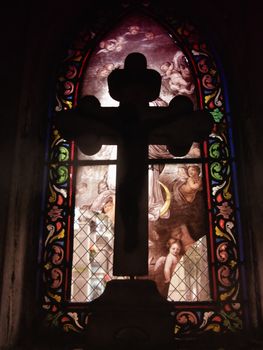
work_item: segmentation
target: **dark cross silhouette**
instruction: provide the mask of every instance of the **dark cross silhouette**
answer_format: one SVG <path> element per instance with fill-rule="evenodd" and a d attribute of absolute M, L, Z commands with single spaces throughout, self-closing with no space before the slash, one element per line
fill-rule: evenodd
<path fill-rule="evenodd" d="M 148 274 L 148 144 L 167 144 L 170 152 L 178 157 L 187 154 L 193 142 L 199 142 L 205 139 L 211 131 L 213 124 L 211 114 L 207 111 L 193 111 L 193 105 L 190 99 L 184 96 L 177 96 L 172 99 L 168 107 L 150 107 L 149 102 L 156 100 L 159 96 L 161 84 L 161 76 L 155 70 L 147 69 L 147 62 L 145 56 L 139 53 L 132 53 L 126 57 L 124 68 L 113 71 L 108 78 L 109 92 L 112 98 L 120 102 L 119 107 L 101 107 L 99 101 L 93 96 L 87 96 L 81 99 L 77 107 L 68 111 L 60 112 L 56 119 L 57 125 L 63 136 L 67 139 L 75 139 L 81 150 L 87 154 L 94 154 L 99 150 L 102 144 L 118 144 L 117 169 L 114 250 L 113 274 L 121 276 L 126 275 L 132 276 Z"/>

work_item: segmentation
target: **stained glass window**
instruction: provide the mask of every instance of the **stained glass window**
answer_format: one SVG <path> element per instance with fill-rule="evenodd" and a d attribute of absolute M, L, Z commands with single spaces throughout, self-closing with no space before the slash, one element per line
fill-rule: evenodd
<path fill-rule="evenodd" d="M 52 116 L 62 110 L 70 109 L 78 104 L 80 98 L 87 95 L 96 95 L 103 107 L 119 105 L 108 94 L 107 77 L 115 69 L 122 69 L 127 55 L 136 51 L 144 54 L 147 59 L 148 67 L 159 72 L 162 78 L 160 97 L 150 104 L 158 108 L 167 106 L 173 97 L 180 94 L 189 97 L 195 109 L 208 109 L 214 118 L 214 129 L 210 136 L 201 144 L 194 142 L 187 155 L 177 156 L 171 153 L 166 145 L 149 145 L 148 176 L 148 225 L 149 247 L 148 276 L 142 277 L 154 280 L 160 293 L 176 306 L 174 319 L 176 336 L 209 331 L 220 332 L 237 330 L 242 327 L 245 307 L 241 302 L 242 296 L 241 279 L 243 259 L 238 199 L 236 189 L 235 157 L 232 138 L 231 120 L 223 77 L 213 54 L 196 29 L 188 23 L 167 20 L 164 26 L 145 14 L 135 13 L 124 16 L 103 38 L 100 30 L 84 29 L 69 49 L 60 69 L 57 81 L 56 100 Z M 41 261 L 43 281 L 43 305 L 48 323 L 67 330 L 81 332 L 87 325 L 87 304 L 82 311 L 81 303 L 88 303 L 102 294 L 108 281 L 114 278 L 129 278 L 129 276 L 113 276 L 113 254 L 116 182 L 116 165 L 118 150 L 116 145 L 105 145 L 93 155 L 84 154 L 73 142 L 64 139 L 51 120 L 51 134 L 47 160 L 48 178 L 46 217 L 41 249 Z"/>

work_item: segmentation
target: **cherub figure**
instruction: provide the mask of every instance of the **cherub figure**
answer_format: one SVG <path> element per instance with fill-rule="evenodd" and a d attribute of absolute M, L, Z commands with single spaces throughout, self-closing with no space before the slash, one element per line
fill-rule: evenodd
<path fill-rule="evenodd" d="M 180 239 L 170 238 L 167 242 L 166 246 L 169 251 L 168 252 L 167 256 L 163 256 L 159 257 L 156 263 L 151 277 L 156 283 L 158 289 L 160 293 L 163 297 L 167 298 L 169 287 L 170 282 L 176 266 L 180 259 L 183 254 L 183 247 Z"/>
<path fill-rule="evenodd" d="M 132 25 L 128 27 L 128 33 L 126 34 L 133 35 L 138 35 L 136 34 L 140 33 L 140 27 L 137 25 Z"/>
<path fill-rule="evenodd" d="M 99 47 L 100 45 L 100 50 L 96 53 L 98 54 L 111 52 L 115 51 L 116 52 L 120 52 L 122 49 L 125 42 L 124 38 L 122 36 L 118 36 L 115 40 L 115 38 L 108 39 L 100 42 Z"/>
<path fill-rule="evenodd" d="M 179 50 L 174 56 L 172 62 L 167 61 L 163 63 L 160 67 L 161 72 L 162 76 L 162 79 L 167 81 L 167 88 L 172 91 L 174 95 L 180 94 L 187 95 L 191 95 L 194 91 L 195 86 L 194 86 L 190 69 L 188 63 L 184 54 Z"/>
<path fill-rule="evenodd" d="M 165 260 L 164 269 L 164 276 L 165 278 L 164 283 L 169 283 L 171 280 L 174 271 L 176 266 L 180 259 L 182 252 L 182 244 L 180 240 L 178 239 L 170 238 L 167 243 L 167 247 L 169 248 L 169 252 Z"/>
<path fill-rule="evenodd" d="M 200 191 L 202 191 L 202 179 L 200 175 L 201 171 L 199 166 L 194 164 L 189 166 L 186 169 L 186 177 L 182 177 L 175 181 L 173 185 L 173 189 L 174 199 L 177 205 L 183 205 L 189 203 L 193 203 L 196 197 L 196 194 Z"/>

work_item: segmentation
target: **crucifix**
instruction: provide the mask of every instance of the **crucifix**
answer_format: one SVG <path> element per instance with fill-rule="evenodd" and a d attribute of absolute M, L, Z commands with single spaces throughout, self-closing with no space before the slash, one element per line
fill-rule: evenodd
<path fill-rule="evenodd" d="M 125 60 L 124 69 L 116 69 L 108 76 L 109 95 L 119 102 L 119 107 L 101 107 L 97 98 L 93 96 L 84 96 L 75 109 L 58 113 L 56 123 L 63 136 L 67 139 L 75 139 L 82 152 L 90 155 L 96 153 L 104 143 L 118 145 L 117 167 L 114 245 L 113 274 L 117 276 L 139 276 L 148 274 L 148 148 L 150 144 L 166 144 L 171 154 L 178 156 L 184 156 L 189 150 L 193 142 L 200 142 L 208 136 L 213 126 L 212 118 L 209 112 L 200 110 L 194 111 L 192 102 L 188 97 L 180 95 L 173 98 L 167 107 L 152 107 L 148 104 L 159 97 L 161 82 L 161 76 L 157 71 L 147 68 L 147 62 L 145 56 L 139 53 L 130 53 Z"/>

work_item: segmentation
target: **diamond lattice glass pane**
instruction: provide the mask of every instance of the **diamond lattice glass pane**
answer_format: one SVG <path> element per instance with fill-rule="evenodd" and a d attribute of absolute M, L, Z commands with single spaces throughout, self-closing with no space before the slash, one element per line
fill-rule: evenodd
<path fill-rule="evenodd" d="M 80 218 L 76 218 L 76 222 L 74 232 L 74 246 L 73 261 L 72 278 L 71 301 L 84 302 L 92 300 L 102 294 L 105 288 L 106 281 L 112 278 L 112 265 L 113 237 L 112 224 L 109 218 L 104 214 L 91 213 L 86 210 L 81 212 Z M 86 220 L 82 220 L 85 216 Z"/>
<path fill-rule="evenodd" d="M 71 301 L 78 302 L 85 302 L 90 301 L 101 295 L 105 288 L 106 282 L 112 278 L 113 245 L 114 234 L 113 230 L 115 209 L 115 189 L 116 165 L 101 165 L 99 166 L 84 166 L 79 168 L 77 175 L 75 206 L 73 254 L 71 294 Z"/>
<path fill-rule="evenodd" d="M 207 249 L 206 238 L 205 236 L 201 238 L 189 248 L 179 261 L 174 271 L 169 287 L 168 296 L 168 300 L 177 301 L 206 301 L 211 299 L 210 294 L 209 279 Z"/>

